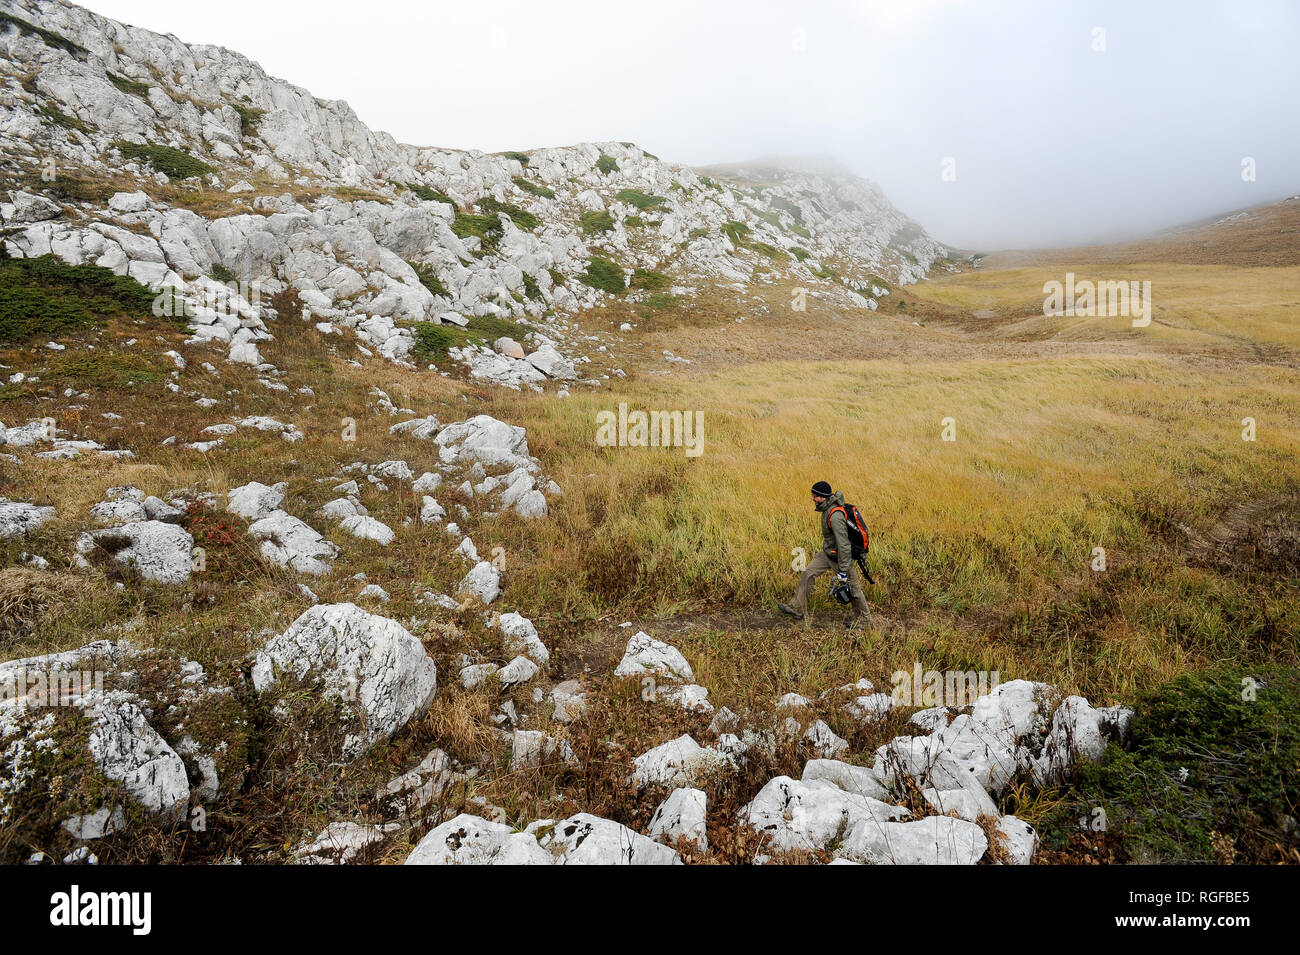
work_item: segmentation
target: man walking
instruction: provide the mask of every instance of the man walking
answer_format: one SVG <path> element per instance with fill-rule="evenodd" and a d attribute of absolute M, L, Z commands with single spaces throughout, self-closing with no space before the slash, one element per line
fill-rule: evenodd
<path fill-rule="evenodd" d="M 847 521 L 847 510 L 842 492 L 833 491 L 829 483 L 820 480 L 810 488 L 815 509 L 820 513 L 823 548 L 808 565 L 799 582 L 791 604 L 778 603 L 779 610 L 792 617 L 805 619 L 809 594 L 816 578 L 828 570 L 837 571 L 837 586 L 847 585 L 851 593 L 854 616 L 846 625 L 846 629 L 855 630 L 871 615 L 854 563 Z"/>

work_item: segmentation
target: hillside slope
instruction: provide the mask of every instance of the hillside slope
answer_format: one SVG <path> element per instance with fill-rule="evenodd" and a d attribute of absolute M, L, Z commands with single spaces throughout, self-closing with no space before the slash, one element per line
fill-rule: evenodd
<path fill-rule="evenodd" d="M 634 302 L 668 288 L 689 298 L 700 284 L 748 284 L 786 277 L 857 307 L 872 310 L 889 283 L 909 283 L 923 276 L 947 251 L 891 206 L 875 186 L 848 175 L 783 174 L 774 180 L 714 179 L 659 159 L 630 143 L 585 144 L 497 155 L 403 145 L 366 127 L 345 102 L 321 100 L 267 73 L 240 54 L 128 27 L 58 0 L 6 3 L 1 31 L 0 181 L 18 191 L 1 211 L 9 253 L 28 257 L 52 252 L 72 264 L 96 263 L 133 276 L 155 290 L 169 285 L 198 304 L 212 293 L 210 280 L 245 282 L 239 322 L 193 322 L 196 334 L 238 344 L 266 340 L 263 312 L 273 299 L 313 320 L 356 329 L 358 337 L 394 360 L 408 361 L 414 350 L 413 322 L 464 325 L 468 316 L 531 320 L 532 345 L 563 345 L 571 330 L 564 317 L 624 292 Z M 553 368 L 473 349 L 460 356 L 479 376 L 516 386 L 538 386 Z M 235 357 L 257 364 L 257 349 L 241 347 Z"/>

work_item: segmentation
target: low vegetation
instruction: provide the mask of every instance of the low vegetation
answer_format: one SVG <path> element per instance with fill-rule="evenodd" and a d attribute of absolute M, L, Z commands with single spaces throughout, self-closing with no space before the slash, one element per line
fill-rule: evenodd
<path fill-rule="evenodd" d="M 142 98 L 146 98 L 150 88 L 149 84 L 129 79 L 109 71 L 107 76 L 111 83 L 123 92 Z"/>
<path fill-rule="evenodd" d="M 514 177 L 512 180 L 515 185 L 524 191 L 536 196 L 547 198 L 555 198 L 556 193 L 549 187 L 531 181 L 522 177 Z"/>
<path fill-rule="evenodd" d="M 646 210 L 663 204 L 667 201 L 665 197 L 650 195 L 635 189 L 626 188 L 617 192 L 615 197 L 620 201 L 632 205 L 641 210 Z"/>
<path fill-rule="evenodd" d="M 612 231 L 615 227 L 614 219 L 608 211 L 587 210 L 582 213 L 579 218 L 580 227 L 584 233 L 590 236 Z"/>
<path fill-rule="evenodd" d="M 112 144 L 126 158 L 141 161 L 173 180 L 180 180 L 208 175 L 214 170 L 209 164 L 195 157 L 184 149 L 148 142 L 140 144 L 121 141 Z"/>
<path fill-rule="evenodd" d="M 610 293 L 620 293 L 626 290 L 626 284 L 622 267 L 608 259 L 598 256 L 593 256 L 581 278 L 589 286 Z"/>
<path fill-rule="evenodd" d="M 70 266 L 51 255 L 22 259 L 4 257 L 0 247 L 0 343 L 17 343 L 37 336 L 56 338 L 74 329 L 95 326 L 114 316 L 150 316 L 154 294 L 132 279 L 95 265 Z"/>

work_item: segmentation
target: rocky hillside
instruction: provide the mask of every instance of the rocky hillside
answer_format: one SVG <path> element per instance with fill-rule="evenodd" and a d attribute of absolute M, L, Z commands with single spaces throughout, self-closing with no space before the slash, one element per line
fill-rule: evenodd
<path fill-rule="evenodd" d="M 583 475 L 556 471 L 548 435 L 510 423 L 510 400 L 542 402 L 606 384 L 623 373 L 611 356 L 632 326 L 580 325 L 589 312 L 619 301 L 751 305 L 757 285 L 800 286 L 856 316 L 948 254 L 868 183 L 840 172 L 757 164 L 700 172 L 674 165 L 623 142 L 493 155 L 407 146 L 366 128 L 345 104 L 318 100 L 235 53 L 131 28 L 54 0 L 29 0 L 0 7 L 0 171 L 8 199 L 0 204 L 0 411 L 0 723 L 0 861 L 550 863 L 809 862 L 1028 863 L 1036 832 L 998 802 L 1018 787 L 1057 785 L 1125 729 L 1130 713 L 1018 679 L 965 706 L 907 706 L 865 679 L 731 709 L 715 703 L 680 649 L 628 621 L 546 618 L 521 596 L 548 560 L 530 534 L 552 520 Z"/>
<path fill-rule="evenodd" d="M 154 290 L 170 287 L 189 304 L 195 336 L 230 342 L 233 359 L 257 365 L 272 301 L 318 323 L 323 335 L 349 328 L 363 344 L 396 361 L 411 361 L 421 324 L 465 326 L 471 316 L 530 320 L 530 347 L 549 349 L 531 364 L 518 346 L 427 333 L 432 341 L 449 341 L 472 374 L 513 386 L 539 386 L 549 378 L 593 378 L 584 343 L 570 342 L 566 316 L 612 297 L 693 296 L 701 285 L 728 284 L 737 303 L 748 285 L 787 277 L 821 295 L 871 310 L 892 284 L 919 280 L 947 251 L 891 206 L 874 185 L 850 175 L 763 170 L 761 176 L 711 177 L 665 161 L 630 143 L 590 143 L 493 155 L 405 145 L 366 127 L 344 102 L 319 100 L 234 52 L 129 27 L 56 0 L 6 1 L 0 33 L 0 177 L 13 192 L 0 214 L 10 255 L 55 255 L 72 264 L 95 263 L 136 278 Z M 213 313 L 213 284 L 234 281 L 245 300 Z"/>

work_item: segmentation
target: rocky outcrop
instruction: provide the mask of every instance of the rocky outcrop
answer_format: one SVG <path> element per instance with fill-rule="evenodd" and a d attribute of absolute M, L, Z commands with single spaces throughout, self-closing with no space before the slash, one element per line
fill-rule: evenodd
<path fill-rule="evenodd" d="M 356 716 L 358 725 L 351 729 L 343 745 L 343 755 L 350 760 L 364 753 L 380 740 L 386 739 L 429 706 L 436 690 L 436 666 L 418 640 L 396 621 L 368 613 L 354 604 L 319 604 L 308 609 L 283 633 L 273 638 L 258 654 L 252 670 L 253 685 L 260 693 L 269 691 L 286 676 L 317 679 L 325 693 L 340 699 Z"/>

